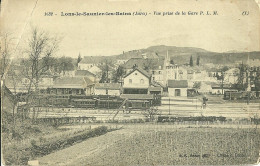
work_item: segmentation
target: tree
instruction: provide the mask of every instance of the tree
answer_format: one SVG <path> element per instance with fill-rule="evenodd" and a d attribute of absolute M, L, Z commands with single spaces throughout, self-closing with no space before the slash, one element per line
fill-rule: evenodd
<path fill-rule="evenodd" d="M 115 83 L 119 82 L 122 78 L 125 72 L 123 67 L 120 65 L 118 67 L 114 72 L 113 76 L 113 80 Z"/>
<path fill-rule="evenodd" d="M 27 42 L 27 45 L 24 52 L 28 57 L 28 60 L 23 60 L 22 64 L 24 68 L 21 73 L 27 79 L 29 83 L 25 85 L 27 89 L 27 94 L 25 97 L 25 101 L 27 105 L 27 110 L 29 110 L 31 106 L 31 103 L 34 103 L 35 99 L 36 99 L 39 92 L 39 82 L 40 80 L 47 70 L 49 70 L 50 66 L 51 59 L 58 49 L 59 44 L 60 40 L 56 37 L 50 36 L 47 32 L 40 30 L 36 28 L 32 28 L 32 33 Z M 33 119 L 34 121 L 34 116 Z"/>
<path fill-rule="evenodd" d="M 74 65 L 73 60 L 72 58 L 63 56 L 64 57 L 59 58 L 58 61 L 58 65 L 57 63 L 59 73 L 63 73 L 64 76 L 65 74 L 66 71 L 71 71 L 75 69 L 75 65 L 74 67 L 75 63 Z"/>
<path fill-rule="evenodd" d="M 107 75 L 106 77 L 106 72 L 103 71 L 102 74 L 101 78 L 99 82 L 100 83 L 105 83 L 106 81 Z"/>
<path fill-rule="evenodd" d="M 77 60 L 77 68 L 79 63 L 82 59 L 82 58 L 80 54 L 80 52 Z"/>
<path fill-rule="evenodd" d="M 156 61 L 155 61 L 152 59 L 146 59 L 144 64 L 143 65 L 144 71 L 145 69 L 148 73 L 151 69 L 152 71 L 156 66 Z"/>
<path fill-rule="evenodd" d="M 103 81 L 107 83 L 109 83 L 110 82 L 109 73 L 110 72 L 113 65 L 112 61 L 108 59 L 105 59 L 100 67 L 102 71 L 102 76 L 106 76 L 105 77 Z"/>
<path fill-rule="evenodd" d="M 193 86 L 193 88 L 198 89 L 202 88 L 201 87 L 201 82 L 195 82 Z"/>
<path fill-rule="evenodd" d="M 1 84 L 0 82 L 1 88 L 1 95 L 2 99 L 6 97 L 5 93 L 6 89 L 5 82 L 5 77 L 7 74 L 11 76 L 10 79 L 13 84 L 12 83 L 12 88 L 13 86 L 14 90 L 12 94 L 13 95 L 12 99 L 10 99 L 12 102 L 12 104 L 8 104 L 7 106 L 4 99 L 1 104 L 3 104 L 6 108 L 10 106 L 11 106 L 12 112 L 12 119 L 11 123 L 12 129 L 12 138 L 14 138 L 15 124 L 15 113 L 17 108 L 18 98 L 17 100 L 16 86 L 17 88 L 16 80 L 17 76 L 15 72 L 14 71 L 13 62 L 12 64 L 11 57 L 13 48 L 11 48 L 12 46 L 12 42 L 13 38 L 12 37 L 9 33 L 4 33 L 6 34 L 1 35 L 0 46 L 1 57 L 0 58 L 1 63 L 0 67 L 1 75 Z M 3 110 L 1 111 L 5 111 L 7 110 Z"/>
<path fill-rule="evenodd" d="M 149 121 L 154 121 L 155 120 L 155 116 L 158 115 L 159 111 L 158 108 L 157 108 L 153 106 L 154 107 L 151 107 L 147 109 L 143 112 L 143 115 L 148 118 Z"/>
<path fill-rule="evenodd" d="M 42 76 L 49 68 L 49 64 L 51 60 L 51 57 L 55 54 L 58 49 L 59 43 L 59 39 L 56 37 L 51 37 L 47 32 L 39 30 L 40 29 L 34 28 L 32 30 L 32 34 L 29 39 L 27 45 L 28 43 L 26 50 L 25 48 L 25 53 L 28 55 L 29 59 L 26 64 L 24 64 L 26 67 L 24 74 L 28 78 L 30 83 L 29 82 L 28 92 L 30 92 L 32 87 L 33 85 L 34 87 L 37 92 L 38 88 L 39 81 Z"/>
<path fill-rule="evenodd" d="M 255 87 L 255 91 L 260 91 L 260 70 L 257 70 L 256 73 L 256 75 L 253 81 L 254 87 Z"/>
<path fill-rule="evenodd" d="M 200 64 L 200 56 L 197 57 L 196 65 L 199 66 Z"/>
<path fill-rule="evenodd" d="M 189 64 L 192 68 L 193 64 L 193 59 L 191 55 L 190 59 L 190 63 Z"/>
<path fill-rule="evenodd" d="M 3 34 L 1 34 L 0 39 L 0 47 L 1 55 L 0 59 L 1 63 L 0 67 L 1 75 L 1 79 L 4 80 L 4 77 L 7 73 L 8 69 L 10 66 L 11 60 L 10 62 L 12 51 L 14 49 L 10 48 L 12 45 L 12 41 L 14 38 L 10 35 L 12 34 L 6 33 Z"/>
<path fill-rule="evenodd" d="M 239 65 L 239 70 L 238 79 L 237 83 L 232 85 L 232 87 L 240 91 L 242 91 L 246 90 L 246 89 L 248 85 L 248 81 L 246 80 L 248 80 L 247 76 L 248 78 L 247 69 L 248 67 L 242 63 L 242 64 Z"/>

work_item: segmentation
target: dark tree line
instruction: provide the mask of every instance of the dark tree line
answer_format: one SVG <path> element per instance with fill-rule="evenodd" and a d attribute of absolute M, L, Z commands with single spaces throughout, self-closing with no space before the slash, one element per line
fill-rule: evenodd
<path fill-rule="evenodd" d="M 190 56 L 190 60 L 189 63 L 190 67 L 193 67 L 194 65 L 193 58 L 194 57 Z M 200 66 L 200 56 L 197 56 L 196 63 L 197 66 Z"/>

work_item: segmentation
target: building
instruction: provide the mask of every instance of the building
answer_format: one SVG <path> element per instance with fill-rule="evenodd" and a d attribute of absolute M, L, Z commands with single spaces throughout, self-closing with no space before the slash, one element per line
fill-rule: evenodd
<path fill-rule="evenodd" d="M 5 85 L 14 95 L 19 94 L 24 94 L 28 93 L 29 89 L 30 91 L 34 91 L 35 89 L 35 87 L 33 83 L 30 88 L 30 80 L 26 78 L 22 77 L 13 77 L 9 76 L 5 78 Z"/>
<path fill-rule="evenodd" d="M 102 56 L 84 56 L 84 57 L 78 64 L 78 69 L 81 70 L 88 70 L 94 66 L 98 66 L 98 65 L 102 64 L 102 63 L 106 57 Z"/>
<path fill-rule="evenodd" d="M 168 88 L 168 92 L 169 96 L 182 96 L 187 97 L 188 85 L 188 81 L 186 80 L 168 80 L 168 84 L 167 82 Z"/>
<path fill-rule="evenodd" d="M 96 75 L 92 73 L 87 70 L 79 70 L 75 71 L 75 77 L 86 77 L 92 81 L 95 82 L 97 81 Z"/>
<path fill-rule="evenodd" d="M 151 71 L 152 76 L 152 80 L 163 84 L 164 78 L 164 71 L 163 69 L 164 61 L 161 57 L 160 59 L 154 59 L 153 62 L 155 65 Z"/>
<path fill-rule="evenodd" d="M 97 66 L 92 66 L 94 67 L 89 68 L 88 71 L 96 75 L 101 75 L 102 70 Z"/>
<path fill-rule="evenodd" d="M 121 85 L 117 83 L 99 83 L 95 84 L 94 90 L 94 94 L 97 95 L 107 95 L 120 96 L 121 92 Z"/>
<path fill-rule="evenodd" d="M 54 81 L 54 84 L 51 89 L 50 87 L 49 90 L 51 94 L 60 95 L 89 95 L 94 93 L 94 82 L 88 78 L 86 77 L 61 77 L 63 78 L 59 78 Z"/>
<path fill-rule="evenodd" d="M 124 79 L 123 88 L 123 93 L 126 94 L 148 94 L 148 89 L 150 85 L 151 81 L 151 75 L 149 74 L 144 70 L 140 68 L 136 68 L 134 69 L 126 75 L 124 76 L 123 81 Z"/>
<path fill-rule="evenodd" d="M 260 59 L 248 59 L 247 64 L 249 65 L 247 66 L 254 67 L 260 67 Z"/>
<path fill-rule="evenodd" d="M 232 68 L 230 69 L 226 71 L 225 70 L 224 78 L 224 82 L 225 82 L 229 83 L 234 84 L 238 82 L 239 75 L 240 73 L 240 69 L 238 68 Z"/>
<path fill-rule="evenodd" d="M 125 69 L 126 73 L 130 73 L 133 69 L 135 67 L 141 68 L 144 67 L 146 62 L 145 63 L 145 59 L 144 59 L 140 57 L 141 58 L 132 58 L 127 61 L 123 66 Z"/>

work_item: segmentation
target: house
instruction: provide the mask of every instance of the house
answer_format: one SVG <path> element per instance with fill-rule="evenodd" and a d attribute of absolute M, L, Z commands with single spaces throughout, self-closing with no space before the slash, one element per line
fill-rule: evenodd
<path fill-rule="evenodd" d="M 102 75 L 100 73 L 103 71 L 97 66 L 92 66 L 92 67 L 88 69 L 88 71 L 96 75 Z"/>
<path fill-rule="evenodd" d="M 151 71 L 152 75 L 152 80 L 160 83 L 163 83 L 164 79 L 164 72 L 163 68 L 164 64 L 164 60 L 162 59 L 154 59 L 153 62 L 155 65 Z"/>
<path fill-rule="evenodd" d="M 186 80 L 168 80 L 168 82 L 167 83 L 169 96 L 183 96 L 187 97 L 188 83 L 188 81 Z"/>
<path fill-rule="evenodd" d="M 138 67 L 134 69 L 126 75 L 124 76 L 123 81 L 123 93 L 126 94 L 146 94 L 148 93 L 148 89 L 150 85 L 151 79 L 151 75 L 146 72 L 146 71 Z"/>
<path fill-rule="evenodd" d="M 119 96 L 121 93 L 121 85 L 117 83 L 99 83 L 95 84 L 94 90 L 94 94 L 97 95 L 110 95 Z"/>
<path fill-rule="evenodd" d="M 260 59 L 248 59 L 247 64 L 251 67 L 260 67 Z"/>
<path fill-rule="evenodd" d="M 237 83 L 239 77 L 240 71 L 240 69 L 238 68 L 232 68 L 230 69 L 226 71 L 225 70 L 224 78 L 224 82 L 225 82 L 233 84 Z"/>
<path fill-rule="evenodd" d="M 94 66 L 98 66 L 98 65 L 102 64 L 102 60 L 103 62 L 106 57 L 102 56 L 84 56 L 84 57 L 78 64 L 78 69 L 81 70 L 88 70 Z"/>
<path fill-rule="evenodd" d="M 97 80 L 96 75 L 92 73 L 87 70 L 76 70 L 75 73 L 75 77 L 86 77 L 90 79 L 91 81 L 96 82 Z"/>
<path fill-rule="evenodd" d="M 54 86 L 53 84 L 52 88 L 49 88 L 50 94 L 61 95 L 88 95 L 93 94 L 94 90 L 94 82 L 88 78 L 86 77 L 61 77 L 63 78 L 59 78 L 54 81 Z"/>

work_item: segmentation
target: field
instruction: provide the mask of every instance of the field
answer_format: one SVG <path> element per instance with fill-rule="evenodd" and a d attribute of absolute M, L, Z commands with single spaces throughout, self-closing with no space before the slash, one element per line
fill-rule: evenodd
<path fill-rule="evenodd" d="M 57 152 L 50 154 L 38 159 L 41 165 L 120 165 L 228 165 L 249 164 L 253 164 L 257 161 L 260 148 L 260 130 L 255 128 L 239 128 L 235 127 L 231 128 L 218 128 L 205 126 L 203 127 L 188 127 L 173 125 L 140 124 L 138 125 L 124 125 L 123 129 L 111 132 L 101 136 L 87 140 Z"/>

